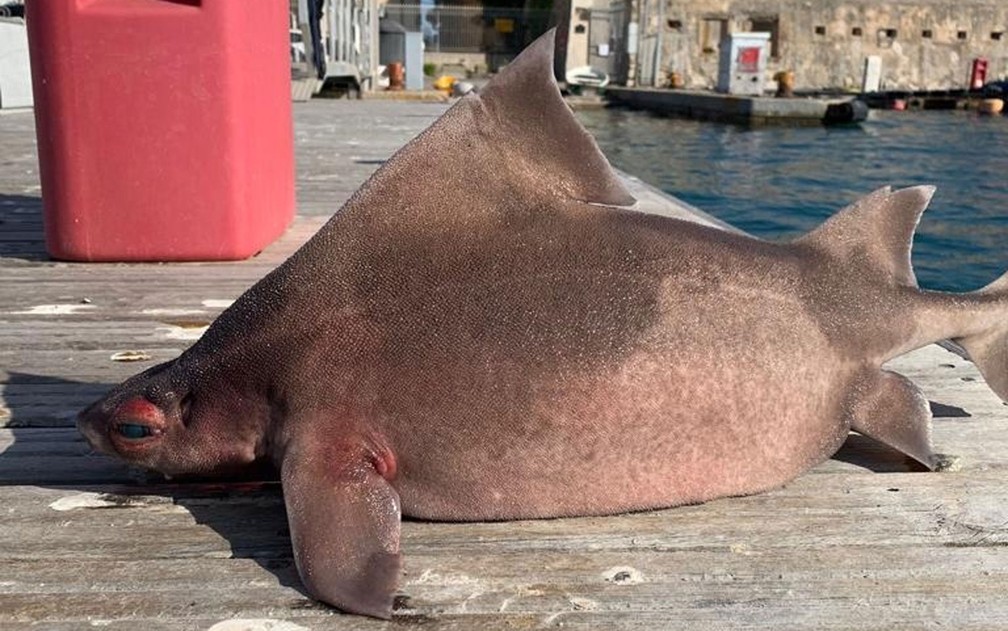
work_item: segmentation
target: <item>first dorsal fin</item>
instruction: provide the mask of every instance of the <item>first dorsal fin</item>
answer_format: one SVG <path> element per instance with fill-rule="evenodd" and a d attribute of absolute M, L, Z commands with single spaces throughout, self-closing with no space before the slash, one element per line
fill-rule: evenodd
<path fill-rule="evenodd" d="M 918 186 L 894 191 L 887 187 L 877 190 L 840 211 L 816 229 L 796 241 L 800 244 L 815 247 L 843 259 L 854 261 L 860 258 L 874 270 L 880 272 L 897 284 L 916 287 L 916 281 L 910 258 L 913 235 L 921 215 L 933 196 L 935 188 L 931 186 Z"/>
<path fill-rule="evenodd" d="M 426 221 L 463 212 L 470 216 L 501 211 L 503 201 L 522 191 L 542 200 L 544 196 L 612 206 L 632 206 L 636 201 L 610 166 L 592 136 L 580 125 L 562 97 L 552 73 L 555 29 L 541 36 L 495 76 L 482 90 L 467 94 L 432 125 L 397 152 L 351 199 L 349 212 L 410 212 L 414 221 L 423 216 Z M 399 196 L 409 205 L 399 204 L 398 210 L 389 208 L 388 200 Z"/>
<path fill-rule="evenodd" d="M 564 196 L 588 202 L 620 206 L 630 206 L 636 201 L 613 171 L 594 139 L 578 122 L 562 97 L 553 75 L 553 62 L 556 29 L 551 29 L 530 45 L 483 89 L 477 97 L 498 135 L 499 146 L 513 151 L 525 167 L 537 171 L 540 180 L 553 186 Z"/>

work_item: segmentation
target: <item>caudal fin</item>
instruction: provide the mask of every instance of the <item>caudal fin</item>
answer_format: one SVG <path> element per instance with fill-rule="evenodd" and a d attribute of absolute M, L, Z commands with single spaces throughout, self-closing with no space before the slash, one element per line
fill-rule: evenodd
<path fill-rule="evenodd" d="M 1004 302 L 1004 317 L 999 317 L 993 320 L 993 324 L 985 330 L 978 333 L 954 339 L 953 341 L 961 345 L 968 353 L 972 361 L 976 364 L 988 385 L 1003 401 L 1008 401 L 1008 272 L 989 285 L 972 294 Z"/>

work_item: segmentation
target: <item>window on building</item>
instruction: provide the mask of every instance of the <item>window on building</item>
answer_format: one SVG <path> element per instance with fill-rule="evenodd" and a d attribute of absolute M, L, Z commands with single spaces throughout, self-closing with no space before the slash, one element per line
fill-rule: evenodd
<path fill-rule="evenodd" d="M 700 27 L 700 42 L 701 50 L 705 53 L 713 53 L 718 50 L 721 39 L 728 34 L 728 19 L 721 17 L 710 17 L 701 20 Z"/>
<path fill-rule="evenodd" d="M 863 29 L 860 27 L 853 27 L 851 31 L 851 35 L 855 37 L 861 37 L 863 34 Z"/>
<path fill-rule="evenodd" d="M 682 30 L 683 24 L 681 20 L 675 19 L 668 19 L 667 22 L 667 27 L 672 30 Z"/>
<path fill-rule="evenodd" d="M 930 29 L 924 29 L 922 32 L 922 38 L 927 39 L 932 39 L 933 37 L 933 31 Z"/>
<path fill-rule="evenodd" d="M 960 40 L 966 40 L 968 37 L 968 32 L 964 30 L 959 30 L 957 33 L 957 39 Z"/>
<path fill-rule="evenodd" d="M 991 32 L 991 39 L 995 41 L 1001 41 L 1003 37 L 1003 32 L 1001 31 L 993 31 L 995 32 Z"/>
<path fill-rule="evenodd" d="M 826 33 L 826 27 L 822 25 L 819 25 L 815 26 L 815 34 L 818 35 L 825 35 Z"/>
<path fill-rule="evenodd" d="M 780 53 L 779 28 L 779 16 L 762 16 L 760 17 L 753 17 L 750 21 L 750 30 L 753 32 L 765 32 L 770 33 L 770 53 L 772 58 L 778 58 Z"/>
<path fill-rule="evenodd" d="M 877 45 L 881 48 L 891 48 L 897 36 L 897 29 L 888 28 L 886 29 L 879 29 L 877 32 Z"/>

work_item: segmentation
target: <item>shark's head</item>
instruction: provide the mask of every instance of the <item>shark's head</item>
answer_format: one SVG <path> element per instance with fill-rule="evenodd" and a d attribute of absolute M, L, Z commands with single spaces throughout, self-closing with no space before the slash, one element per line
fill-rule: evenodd
<path fill-rule="evenodd" d="M 171 476 L 232 473 L 252 464 L 262 452 L 263 435 L 262 428 L 267 415 L 255 398 L 228 383 L 227 379 L 194 368 L 191 364 L 183 365 L 183 357 L 153 367 L 127 380 L 81 412 L 77 419 L 78 429 L 95 449 L 133 464 Z"/>

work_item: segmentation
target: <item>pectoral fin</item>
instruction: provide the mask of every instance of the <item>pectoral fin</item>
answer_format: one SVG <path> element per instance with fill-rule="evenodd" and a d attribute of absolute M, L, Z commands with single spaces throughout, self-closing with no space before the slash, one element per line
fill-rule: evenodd
<path fill-rule="evenodd" d="M 904 376 L 888 371 L 874 371 L 861 378 L 855 386 L 849 410 L 852 429 L 912 457 L 930 469 L 934 469 L 938 463 L 931 445 L 931 424 L 932 414 L 927 400 L 918 388 Z"/>
<path fill-rule="evenodd" d="M 391 618 L 393 599 L 400 575 L 401 559 L 399 554 L 400 506 L 398 494 L 377 471 L 363 443 L 346 442 L 341 444 L 319 446 L 306 443 L 320 440 L 313 436 L 301 436 L 285 452 L 281 467 L 282 482 L 296 564 L 303 583 L 312 596 L 345 611 L 382 618 Z"/>

